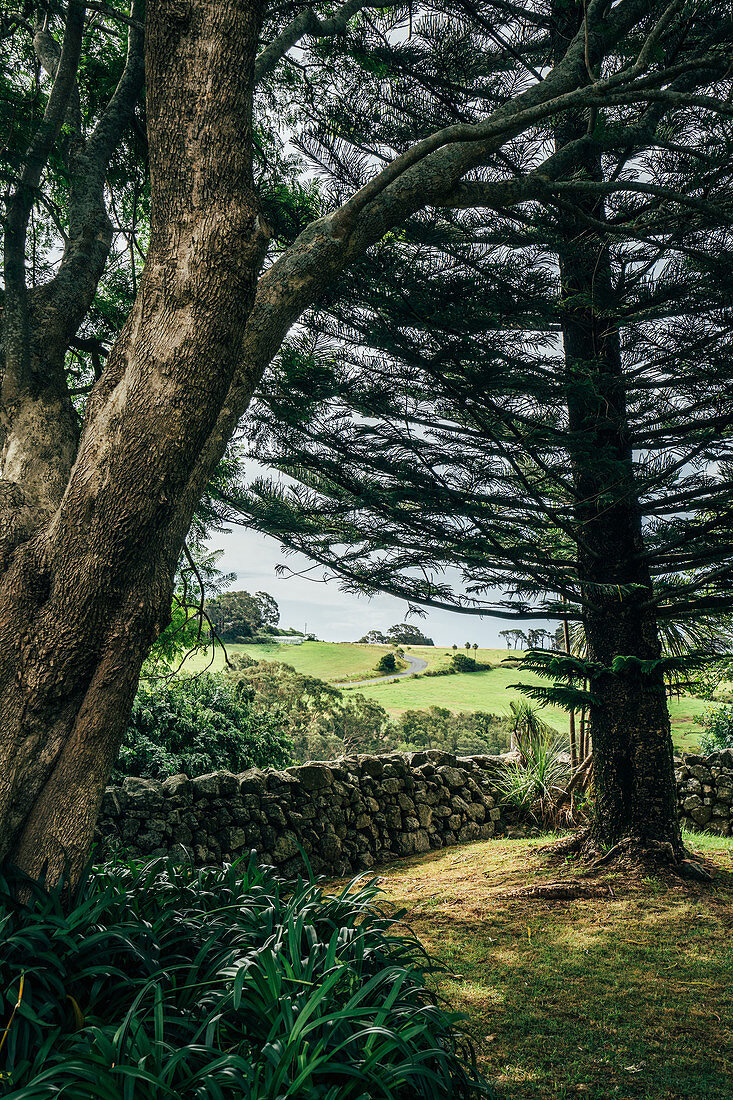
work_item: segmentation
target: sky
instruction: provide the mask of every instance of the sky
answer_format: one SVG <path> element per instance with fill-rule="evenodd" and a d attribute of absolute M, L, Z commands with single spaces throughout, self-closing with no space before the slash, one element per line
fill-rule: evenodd
<path fill-rule="evenodd" d="M 384 631 L 393 624 L 405 621 L 414 623 L 440 646 L 461 645 L 468 641 L 483 647 L 505 647 L 498 635 L 499 630 L 515 627 L 522 629 L 547 625 L 536 620 L 526 623 L 428 609 L 425 617 L 406 617 L 407 603 L 386 595 L 377 594 L 370 598 L 342 592 L 334 579 L 323 583 L 323 571 L 301 555 L 285 554 L 276 539 L 242 528 L 234 527 L 227 533 L 217 533 L 210 542 L 210 548 L 224 551 L 217 565 L 224 572 L 237 574 L 230 588 L 269 592 L 280 606 L 280 625 L 314 633 L 323 641 L 355 641 L 373 629 Z M 308 576 L 278 576 L 274 570 L 280 562 L 296 572 L 308 569 Z"/>

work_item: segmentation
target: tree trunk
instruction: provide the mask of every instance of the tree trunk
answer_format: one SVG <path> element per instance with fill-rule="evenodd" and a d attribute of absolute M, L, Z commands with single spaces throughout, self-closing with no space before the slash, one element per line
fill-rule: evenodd
<path fill-rule="evenodd" d="M 569 728 L 571 763 L 571 767 L 574 772 L 578 766 L 579 761 L 576 734 L 575 712 L 572 708 L 569 713 Z M 563 635 L 566 654 L 570 655 L 571 649 L 569 626 L 567 618 L 563 619 Z M 581 748 L 580 760 L 584 759 Z"/>
<path fill-rule="evenodd" d="M 574 210 L 561 209 L 558 220 L 567 406 L 573 444 L 570 455 L 576 495 L 577 559 L 589 660 L 600 663 L 607 671 L 591 680 L 590 719 L 593 733 L 594 777 L 597 811 L 594 839 L 608 845 L 628 836 L 644 845 L 650 841 L 671 843 L 677 855 L 682 849 L 676 808 L 672 742 L 663 671 L 656 618 L 647 604 L 652 594 L 652 580 L 644 558 L 644 544 L 631 450 L 619 334 L 608 238 L 595 227 L 606 218 L 602 199 L 578 200 Z M 582 23 L 583 7 L 574 0 L 555 0 L 559 55 Z M 596 124 L 591 111 L 570 111 L 555 126 L 555 140 L 558 150 Z M 578 159 L 577 170 L 587 178 L 599 180 L 602 170 L 599 155 L 589 151 Z M 610 667 L 618 656 L 633 659 L 614 671 Z M 595 225 L 582 219 L 585 212 Z"/>
<path fill-rule="evenodd" d="M 147 6 L 146 59 L 152 203 L 150 248 L 136 303 L 89 401 L 76 457 L 61 503 L 50 521 L 39 526 L 32 499 L 7 481 L 1 498 L 8 506 L 0 522 L 0 551 L 6 568 L 0 579 L 0 855 L 33 876 L 56 880 L 66 864 L 75 878 L 87 858 L 100 801 L 119 747 L 145 654 L 169 617 L 175 568 L 195 505 L 220 454 L 213 453 L 206 469 L 198 460 L 215 428 L 242 354 L 244 332 L 266 243 L 251 172 L 251 80 L 260 19 L 259 5 L 220 0 L 197 5 L 180 0 L 150 0 Z"/>

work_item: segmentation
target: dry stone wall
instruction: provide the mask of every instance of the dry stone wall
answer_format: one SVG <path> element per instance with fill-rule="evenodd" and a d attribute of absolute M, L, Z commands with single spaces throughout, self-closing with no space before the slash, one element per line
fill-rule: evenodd
<path fill-rule="evenodd" d="M 725 836 L 733 835 L 733 750 L 725 750 L 708 756 L 688 755 L 675 760 L 679 810 L 682 823 L 689 829 L 701 829 Z"/>
<path fill-rule="evenodd" d="M 162 782 L 127 778 L 120 787 L 106 789 L 98 830 L 97 854 L 101 859 L 120 850 L 141 857 L 169 854 L 191 857 L 198 864 L 228 861 L 253 849 L 288 875 L 301 868 L 300 846 L 306 852 L 314 872 L 343 875 L 408 855 L 491 836 L 507 827 L 492 780 L 502 757 L 457 758 L 441 751 L 354 757 L 326 763 L 311 763 L 281 771 L 252 769 L 240 775 L 220 772 L 192 779 L 180 774 Z"/>
<path fill-rule="evenodd" d="M 353 757 L 289 768 L 283 771 L 253 769 L 238 775 L 222 771 L 192 779 L 179 774 L 162 782 L 128 778 L 121 786 L 107 788 L 98 827 L 97 854 L 100 859 L 122 851 L 135 857 L 166 855 L 189 858 L 198 864 L 227 862 L 253 850 L 288 875 L 302 869 L 301 846 L 316 873 L 343 875 L 385 863 L 389 860 L 499 834 L 525 835 L 530 827 L 502 806 L 495 785 L 496 771 L 505 765 L 505 757 L 480 756 L 461 759 L 437 750 L 416 753 Z M 679 806 L 684 825 L 730 835 L 733 830 L 733 750 L 706 757 L 688 756 L 676 759 Z"/>

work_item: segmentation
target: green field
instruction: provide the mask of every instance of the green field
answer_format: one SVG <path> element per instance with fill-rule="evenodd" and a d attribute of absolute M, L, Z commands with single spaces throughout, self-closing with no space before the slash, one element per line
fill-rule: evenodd
<path fill-rule="evenodd" d="M 339 682 L 349 679 L 367 678 L 372 673 L 376 676 L 375 666 L 382 655 L 390 650 L 388 646 L 373 646 L 355 643 L 336 643 L 308 641 L 300 645 L 278 644 L 232 644 L 225 647 L 230 657 L 244 653 L 257 660 L 279 661 L 292 666 L 299 672 L 331 682 Z M 195 654 L 186 661 L 183 671 L 198 672 L 210 665 L 212 653 L 208 652 Z M 224 654 L 218 647 L 210 669 L 219 671 L 225 667 Z"/>
<path fill-rule="evenodd" d="M 345 689 L 358 692 L 378 702 L 394 717 L 407 710 L 439 706 L 455 711 L 482 711 L 502 716 L 508 712 L 510 700 L 523 697 L 509 686 L 518 683 L 541 683 L 540 678 L 529 672 L 520 672 L 510 667 L 497 667 L 513 652 L 503 649 L 481 649 L 469 652 L 480 662 L 494 666 L 489 670 L 438 677 L 419 676 Z M 230 656 L 245 653 L 258 660 L 281 661 L 294 667 L 297 671 L 332 682 L 363 679 L 372 674 L 379 659 L 390 647 L 352 643 L 336 643 L 309 641 L 299 645 L 233 645 L 226 647 Z M 676 748 L 691 751 L 696 750 L 701 730 L 698 719 L 710 704 L 697 698 L 685 697 L 669 702 Z M 405 648 L 407 653 L 428 660 L 428 670 L 448 667 L 453 655 L 451 648 L 414 646 Z M 568 729 L 568 715 L 557 707 L 543 707 L 543 719 L 562 733 Z M 195 655 L 185 663 L 184 671 L 201 671 L 211 660 L 211 652 Z M 218 650 L 211 668 L 216 670 L 224 667 L 223 653 Z"/>

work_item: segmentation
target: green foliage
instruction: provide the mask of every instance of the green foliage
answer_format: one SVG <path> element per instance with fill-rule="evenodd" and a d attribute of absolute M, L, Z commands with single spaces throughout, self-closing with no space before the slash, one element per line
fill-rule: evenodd
<path fill-rule="evenodd" d="M 239 690 L 247 693 L 252 702 L 253 713 L 266 722 L 273 722 L 282 730 L 292 745 L 294 758 L 298 761 L 333 758 L 344 753 L 386 751 L 389 743 L 385 740 L 389 721 L 386 711 L 378 704 L 357 693 L 346 696 L 338 689 L 314 676 L 304 675 L 286 663 L 275 661 L 255 661 L 243 655 L 234 659 L 227 678 L 238 686 Z"/>
<path fill-rule="evenodd" d="M 733 667 L 733 660 L 729 657 L 723 657 L 717 660 L 708 661 L 697 670 L 692 687 L 693 692 L 703 699 L 712 700 L 717 690 L 724 681 L 730 678 Z"/>
<path fill-rule="evenodd" d="M 570 765 L 566 755 L 567 741 L 545 726 L 533 732 L 526 731 L 520 740 L 520 758 L 510 762 L 498 772 L 495 781 L 496 787 L 502 794 L 504 803 L 532 816 L 535 820 L 549 827 L 553 825 L 554 805 L 561 792 L 567 789 L 570 778 Z"/>
<path fill-rule="evenodd" d="M 407 710 L 396 719 L 390 736 L 393 740 L 393 747 L 403 751 L 427 749 L 439 749 L 462 755 L 496 754 L 508 751 L 510 740 L 510 724 L 507 719 L 483 712 L 453 712 L 446 708 L 434 706 L 421 710 Z"/>
<path fill-rule="evenodd" d="M 395 654 L 390 652 L 382 655 L 375 668 L 380 672 L 389 673 L 393 672 L 397 670 L 397 663 Z"/>
<path fill-rule="evenodd" d="M 390 644 L 390 639 L 382 632 L 374 629 L 367 632 L 363 637 L 359 639 L 359 643 L 370 644 Z"/>
<path fill-rule="evenodd" d="M 244 590 L 224 592 L 206 602 L 206 612 L 219 637 L 226 642 L 246 641 L 253 638 L 258 632 L 269 633 L 277 633 L 276 627 L 279 622 L 279 608 L 273 597 L 262 591 L 251 594 Z"/>
<path fill-rule="evenodd" d="M 457 653 L 452 656 L 452 667 L 454 672 L 472 672 L 477 671 L 480 667 L 476 659 L 465 654 Z"/>
<path fill-rule="evenodd" d="M 404 645 L 417 645 L 434 646 L 433 639 L 425 635 L 415 624 L 404 623 L 392 625 L 387 631 L 387 635 L 390 641 Z"/>
<path fill-rule="evenodd" d="M 701 738 L 700 746 L 702 754 L 708 754 L 725 749 L 733 749 L 733 705 L 723 705 L 711 709 L 703 716 L 702 721 L 704 732 Z"/>
<path fill-rule="evenodd" d="M 544 722 L 535 709 L 525 700 L 513 700 L 509 703 L 511 728 L 514 742 L 520 752 L 524 752 L 525 746 L 530 746 L 536 743 L 546 743 L 556 737 L 556 731 Z"/>
<path fill-rule="evenodd" d="M 41 886 L 10 873 L 0 879 L 0 924 L 4 936 L 0 962 L 0 1020 L 11 1021 L 0 1057 L 0 1078 L 16 1100 L 44 1100 L 53 1095 L 73 1096 L 75 1100 L 174 1100 L 296 1099 L 301 1100 L 459 1100 L 473 1094 L 473 1051 L 456 1029 L 456 1019 L 438 1007 L 425 979 L 431 964 L 414 937 L 377 908 L 375 887 L 359 881 L 330 896 L 316 882 L 285 883 L 250 860 L 226 867 L 195 870 L 160 859 L 139 867 L 107 866 L 90 871 L 67 906 L 60 886 L 46 894 Z M 17 902 L 18 890 L 28 891 L 27 904 Z"/>
<path fill-rule="evenodd" d="M 125 733 L 113 777 L 118 782 L 126 775 L 162 779 L 180 772 L 196 776 L 219 770 L 241 771 L 253 766 L 282 766 L 291 762 L 291 746 L 276 717 L 254 712 L 249 696 L 222 676 L 205 674 L 194 677 L 183 677 L 141 686 L 134 703 L 131 718 Z"/>
<path fill-rule="evenodd" d="M 507 719 L 481 712 L 453 712 L 443 707 L 407 711 L 392 721 L 379 703 L 359 693 L 345 693 L 322 680 L 298 672 L 286 664 L 240 657 L 234 659 L 234 668 L 226 675 L 250 694 L 254 714 L 277 723 L 293 744 L 295 760 L 326 759 L 346 754 L 420 750 L 426 748 L 438 748 L 461 753 L 498 753 L 508 749 L 510 724 Z"/>

